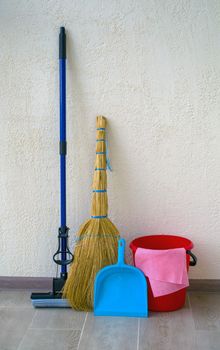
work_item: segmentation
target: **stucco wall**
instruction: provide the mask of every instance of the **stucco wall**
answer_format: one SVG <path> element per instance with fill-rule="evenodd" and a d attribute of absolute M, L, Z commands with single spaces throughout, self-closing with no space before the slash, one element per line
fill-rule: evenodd
<path fill-rule="evenodd" d="M 109 136 L 113 173 L 109 175 L 109 195 L 110 217 L 128 240 L 137 235 L 164 233 L 184 235 L 193 240 L 199 261 L 198 267 L 191 269 L 190 276 L 194 278 L 220 278 L 220 4 L 219 0 L 133 0 L 56 0 L 0 0 L 0 119 L 1 141 L 0 164 L 1 169 L 0 184 L 1 201 L 0 210 L 1 249 L 0 260 L 0 275 L 27 276 L 51 276 L 56 272 L 51 257 L 56 248 L 56 237 L 59 224 L 59 167 L 58 144 L 59 127 L 58 80 L 58 38 L 59 26 L 64 25 L 68 32 L 67 95 L 68 151 L 68 224 L 71 229 L 70 245 L 73 246 L 74 232 L 89 215 L 95 144 L 95 116 L 103 113 L 109 120 Z"/>

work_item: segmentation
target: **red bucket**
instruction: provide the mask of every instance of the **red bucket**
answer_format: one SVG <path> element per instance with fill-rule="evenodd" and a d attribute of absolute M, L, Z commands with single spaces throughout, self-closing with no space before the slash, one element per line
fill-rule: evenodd
<path fill-rule="evenodd" d="M 153 235 L 151 236 L 145 236 L 139 237 L 135 239 L 130 243 L 130 247 L 132 251 L 133 255 L 133 260 L 135 261 L 134 257 L 136 252 L 137 248 L 153 249 L 158 250 L 163 250 L 177 248 L 186 248 L 186 257 L 187 271 L 189 268 L 189 266 L 196 266 L 197 259 L 193 253 L 192 255 L 191 249 L 193 248 L 193 244 L 190 240 L 183 237 L 170 235 Z M 158 297 L 154 297 L 152 291 L 152 290 L 148 280 L 148 304 L 149 310 L 154 311 L 173 311 L 181 308 L 184 306 L 186 297 L 186 287 L 176 292 L 162 296 Z M 190 256 L 194 259 L 190 261 Z"/>

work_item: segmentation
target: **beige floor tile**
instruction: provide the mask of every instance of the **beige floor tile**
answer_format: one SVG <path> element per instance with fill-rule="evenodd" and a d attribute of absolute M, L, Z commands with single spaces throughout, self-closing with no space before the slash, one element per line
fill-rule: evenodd
<path fill-rule="evenodd" d="M 64 329 L 81 330 L 83 325 L 86 314 L 86 313 L 82 312 L 78 312 L 71 309 L 66 309 L 68 308 L 63 309 L 59 308 L 61 309 L 37 309 L 36 313 L 30 326 L 30 328 L 45 329 L 60 329 L 60 330 Z"/>
<path fill-rule="evenodd" d="M 186 348 L 189 350 L 195 350 L 195 337 L 194 324 L 191 311 L 187 306 L 184 308 L 173 312 L 161 313 L 150 313 L 149 318 L 140 320 L 140 331 L 139 346 L 139 350 L 185 350 Z"/>
<path fill-rule="evenodd" d="M 17 350 L 77 350 L 78 343 L 80 335 L 80 331 L 76 330 L 73 331 L 69 330 L 53 330 L 33 329 L 29 329 L 26 333 L 21 343 Z"/>
<path fill-rule="evenodd" d="M 31 299 L 30 301 L 31 291 L 17 290 L 0 290 L 0 307 L 4 306 L 11 307 L 28 307 L 32 308 Z"/>
<path fill-rule="evenodd" d="M 16 350 L 18 345 L 23 337 L 27 329 L 30 324 L 35 312 L 35 310 L 31 308 L 21 308 L 5 307 L 1 307 L 0 310 L 0 350 Z"/>
<path fill-rule="evenodd" d="M 220 293 L 212 293 L 190 292 L 189 295 L 192 312 L 195 324 L 196 330 L 203 330 L 220 331 Z M 220 344 L 219 347 L 220 350 Z"/>
<path fill-rule="evenodd" d="M 89 313 L 87 318 L 81 340 L 79 346 L 79 350 L 132 350 L 136 350 L 137 346 L 138 324 L 138 318 L 105 317 L 94 317 L 93 313 Z"/>

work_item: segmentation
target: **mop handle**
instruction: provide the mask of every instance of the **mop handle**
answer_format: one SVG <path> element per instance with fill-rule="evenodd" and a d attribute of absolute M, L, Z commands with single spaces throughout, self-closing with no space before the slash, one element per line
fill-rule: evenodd
<path fill-rule="evenodd" d="M 66 225 L 66 155 L 67 151 L 66 134 L 66 39 L 65 28 L 61 26 L 59 37 L 59 70 L 60 92 L 60 157 L 60 218 L 61 224 L 58 231 L 58 248 L 54 255 L 53 254 L 53 259 L 56 264 L 61 265 L 61 278 L 67 279 L 67 265 L 73 261 L 73 254 L 70 252 L 68 242 L 68 233 L 69 229 Z"/>
<path fill-rule="evenodd" d="M 61 26 L 59 37 L 59 67 L 60 89 L 60 199 L 61 209 L 60 213 L 61 217 L 61 231 L 66 232 L 66 155 L 67 151 L 66 134 L 66 39 L 65 28 Z M 61 238 L 62 252 L 61 257 L 64 262 L 66 259 L 66 250 L 67 240 L 65 236 Z M 67 269 L 65 265 L 61 267 L 62 273 L 66 273 Z"/>

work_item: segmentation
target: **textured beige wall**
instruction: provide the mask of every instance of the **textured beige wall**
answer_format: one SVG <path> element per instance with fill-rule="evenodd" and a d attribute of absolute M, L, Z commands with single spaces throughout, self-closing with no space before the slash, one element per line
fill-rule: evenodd
<path fill-rule="evenodd" d="M 109 175 L 109 192 L 110 216 L 127 239 L 148 233 L 166 233 L 184 235 L 193 240 L 199 260 L 198 267 L 191 269 L 191 278 L 220 278 L 220 64 L 220 0 L 110 0 L 8 0 L 0 0 L 0 119 L 1 141 L 0 164 L 1 169 L 0 184 L 0 226 L 1 234 L 0 275 L 27 276 L 51 276 L 56 272 L 51 257 L 56 248 L 56 238 L 59 221 L 59 170 L 58 139 L 59 127 L 57 39 L 60 25 L 65 25 L 68 31 L 67 97 L 68 149 L 68 221 L 71 235 L 70 242 L 72 248 L 74 233 L 80 225 L 88 216 L 90 208 L 90 192 L 95 146 L 95 115 L 102 114 L 109 118 L 109 134 L 111 155 L 114 172 Z"/>

